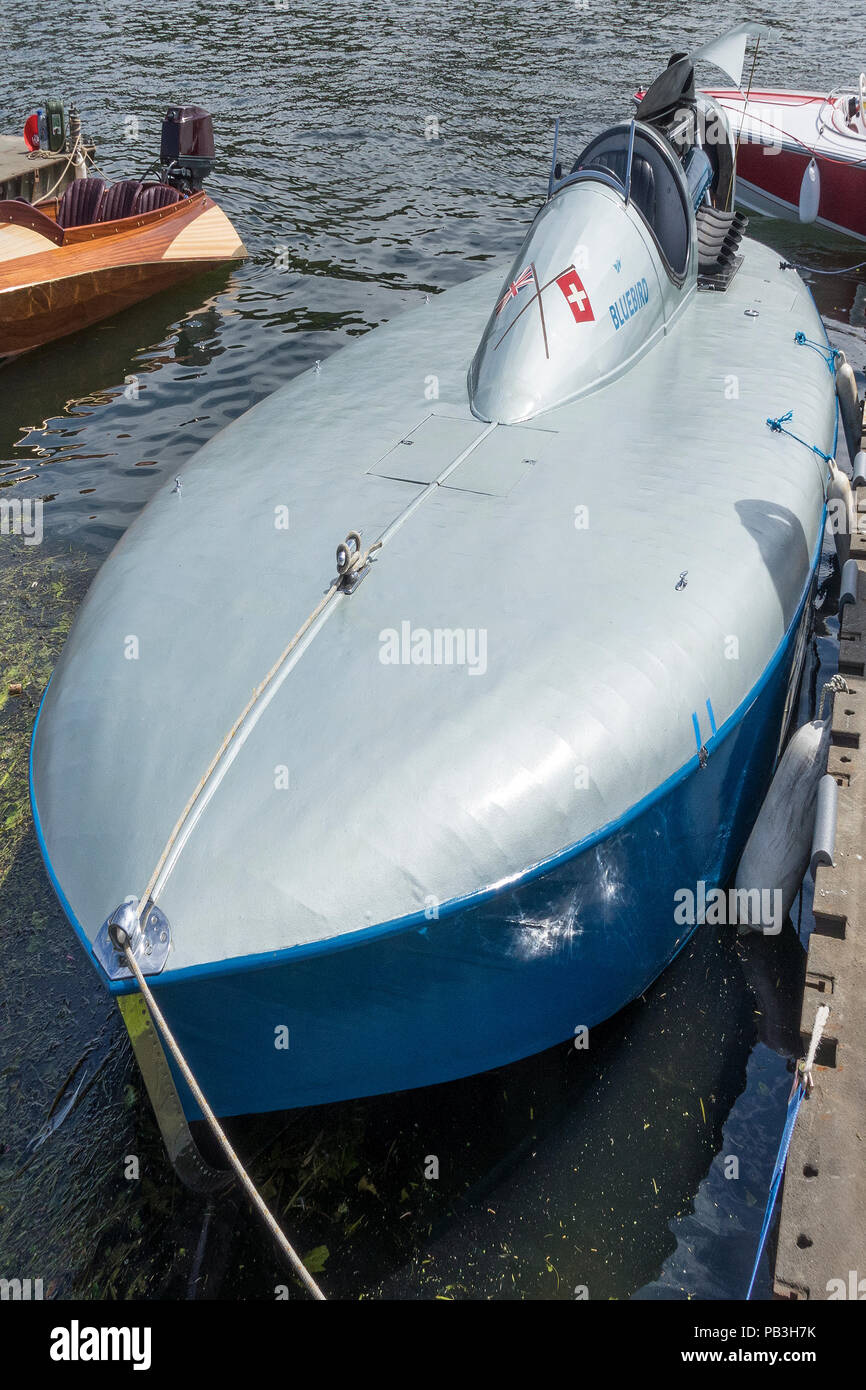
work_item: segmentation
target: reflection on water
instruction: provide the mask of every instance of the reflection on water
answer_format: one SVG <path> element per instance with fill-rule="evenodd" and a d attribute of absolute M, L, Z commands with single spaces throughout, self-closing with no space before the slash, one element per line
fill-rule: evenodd
<path fill-rule="evenodd" d="M 0 991 L 0 1271 L 41 1278 L 53 1295 L 271 1298 L 284 1277 L 243 1205 L 231 1198 L 209 1212 L 172 1177 L 117 1014 L 68 929 L 45 877 L 27 807 L 26 750 L 35 709 L 76 607 L 95 569 L 157 487 L 218 429 L 292 376 L 403 309 L 512 255 L 544 191 L 553 116 L 561 114 L 575 148 L 629 108 L 628 96 L 688 40 L 708 37 L 722 23 L 694 4 L 644 21 L 637 59 L 632 6 L 473 0 L 455 7 L 384 3 L 371 15 L 346 0 L 298 0 L 289 10 L 228 0 L 206 14 L 186 0 L 160 11 L 140 0 L 101 10 L 70 0 L 60 45 L 53 12 L 5 0 L 7 42 L 0 98 L 0 130 L 13 130 L 48 90 L 77 101 L 110 177 L 142 172 L 158 152 L 159 124 L 169 99 L 199 100 L 213 111 L 220 165 L 210 185 L 252 253 L 244 265 L 211 273 L 0 370 L 0 495 L 45 497 L 45 543 L 37 549 L 0 541 Z M 569 1045 L 481 1077 L 416 1093 L 235 1122 L 231 1134 L 302 1252 L 318 1249 L 322 1284 L 332 1296 L 576 1298 L 740 1297 L 747 1281 L 787 1095 L 803 949 L 792 928 L 781 939 L 737 942 L 703 928 L 648 994 L 594 1034 L 589 1052 Z M 780 25 L 762 51 L 758 77 L 829 86 L 850 70 L 851 4 L 797 15 L 775 0 L 760 15 Z M 858 367 L 866 338 L 863 281 L 856 275 L 812 281 L 834 341 Z M 859 261 L 858 248 L 822 232 L 752 219 L 751 229 L 789 257 L 826 269 Z M 532 952 L 581 929 L 579 901 L 550 925 L 525 922 L 520 938 Z M 824 670 L 832 664 L 834 594 L 830 582 L 812 654 Z M 140 1157 L 140 1179 L 124 1177 L 126 1154 Z M 125 116 L 139 118 L 139 140 L 123 139 Z M 814 663 L 798 718 L 820 679 Z M 33 90 L 32 52 L 40 52 L 39 97 Z M 729 1156 L 740 1158 L 740 1179 L 725 1176 Z M 614 899 L 623 866 L 607 866 Z M 424 1178 L 429 1156 L 438 1158 L 439 1178 Z M 811 925 L 806 905 L 798 923 L 804 940 Z M 5 696 L 10 681 L 23 682 L 22 697 Z"/>

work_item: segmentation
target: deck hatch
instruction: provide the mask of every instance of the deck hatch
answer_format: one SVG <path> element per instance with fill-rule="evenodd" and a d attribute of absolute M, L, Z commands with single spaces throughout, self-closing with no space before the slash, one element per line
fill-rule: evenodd
<path fill-rule="evenodd" d="M 483 422 L 468 418 L 453 418 L 443 415 L 431 414 L 389 449 L 387 453 L 368 469 L 367 473 L 392 479 L 420 484 L 430 484 L 488 428 Z"/>
<path fill-rule="evenodd" d="M 444 483 L 445 487 L 470 492 L 503 497 L 508 495 L 514 487 L 544 456 L 557 436 L 555 431 L 518 426 L 500 425 L 469 454 Z"/>

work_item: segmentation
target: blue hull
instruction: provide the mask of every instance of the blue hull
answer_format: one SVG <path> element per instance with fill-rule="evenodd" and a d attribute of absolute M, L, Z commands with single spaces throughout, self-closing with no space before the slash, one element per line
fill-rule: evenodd
<path fill-rule="evenodd" d="M 696 759 L 616 825 L 530 874 L 434 921 L 410 920 L 358 933 L 348 941 L 185 971 L 152 983 L 157 999 L 214 1110 L 221 1115 L 252 1113 L 330 1102 L 439 1083 L 494 1068 L 546 1049 L 615 1014 L 656 979 L 695 929 L 674 923 L 675 890 L 727 882 L 735 867 L 772 775 L 790 687 L 798 680 L 809 615 L 806 592 L 790 631 L 749 699 L 716 734 L 701 730 L 709 761 Z M 184 1083 L 175 1077 L 189 1119 L 200 1114 Z M 274 1045 L 280 1029 L 289 1029 L 289 1048 Z"/>

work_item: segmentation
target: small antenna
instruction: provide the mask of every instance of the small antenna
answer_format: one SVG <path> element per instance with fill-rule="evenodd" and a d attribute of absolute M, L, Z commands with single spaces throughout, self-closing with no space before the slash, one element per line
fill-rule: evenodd
<path fill-rule="evenodd" d="M 627 159 L 627 164 L 625 176 L 625 204 L 628 205 L 630 198 L 630 191 L 635 132 L 635 118 L 632 118 L 630 126 Z"/>
<path fill-rule="evenodd" d="M 747 88 L 744 99 L 740 124 L 738 130 L 730 181 L 725 202 L 726 210 L 730 208 L 732 200 L 732 191 L 738 160 L 738 156 L 741 138 L 747 115 L 748 103 L 760 45 L 761 37 L 760 32 L 757 37 Z"/>
<path fill-rule="evenodd" d="M 560 117 L 555 117 L 554 138 L 552 158 L 548 186 L 548 200 L 552 197 L 556 175 L 558 144 Z"/>

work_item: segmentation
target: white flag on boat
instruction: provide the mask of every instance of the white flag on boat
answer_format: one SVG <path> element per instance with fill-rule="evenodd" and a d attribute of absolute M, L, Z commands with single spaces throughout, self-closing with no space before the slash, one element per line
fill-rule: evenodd
<path fill-rule="evenodd" d="M 718 38 L 703 46 L 691 55 L 693 63 L 700 59 L 711 63 L 726 73 L 740 87 L 748 37 L 763 38 L 770 32 L 767 26 L 747 21 L 734 27 Z"/>

